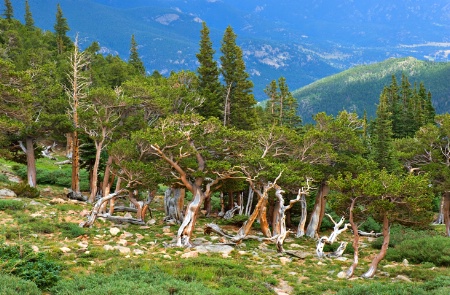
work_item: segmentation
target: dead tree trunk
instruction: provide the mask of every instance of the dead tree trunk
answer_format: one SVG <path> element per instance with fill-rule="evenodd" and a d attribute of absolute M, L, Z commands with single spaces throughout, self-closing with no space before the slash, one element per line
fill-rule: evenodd
<path fill-rule="evenodd" d="M 30 187 L 36 187 L 37 183 L 36 182 L 36 163 L 34 149 L 33 142 L 33 138 L 29 136 L 26 137 L 26 142 L 25 147 L 22 142 L 23 141 L 19 141 L 19 144 L 22 150 L 26 155 L 27 161 L 27 182 Z"/>
<path fill-rule="evenodd" d="M 244 215 L 249 216 L 250 214 L 252 209 L 252 205 L 254 196 L 254 192 L 250 185 L 249 188 L 249 190 L 247 202 Z"/>
<path fill-rule="evenodd" d="M 193 200 L 189 204 L 185 214 L 185 216 L 177 234 L 177 246 L 182 247 L 191 247 L 190 240 L 194 227 L 196 219 L 200 210 L 200 207 L 205 198 L 205 194 L 201 190 L 199 187 L 195 187 L 195 192 Z"/>
<path fill-rule="evenodd" d="M 269 191 L 275 187 L 277 180 L 281 177 L 282 171 L 280 173 L 273 183 L 269 183 L 265 185 L 263 191 L 257 190 L 254 186 L 253 181 L 249 178 L 247 179 L 252 187 L 253 191 L 257 194 L 259 198 L 254 210 L 247 221 L 245 221 L 235 236 L 231 238 L 231 241 L 235 243 L 239 243 L 250 233 L 251 227 L 255 220 L 259 217 L 262 210 L 267 204 L 267 202 Z M 215 224 L 207 224 L 205 227 L 205 233 L 207 234 L 211 232 L 215 232 L 221 234 L 224 232 Z"/>
<path fill-rule="evenodd" d="M 306 195 L 302 195 L 300 199 L 301 209 L 301 215 L 299 224 L 297 229 L 296 238 L 301 237 L 305 235 L 305 229 L 307 214 L 307 210 Z"/>
<path fill-rule="evenodd" d="M 284 252 L 283 244 L 286 237 L 289 232 L 286 227 L 286 211 L 292 208 L 294 204 L 300 201 L 301 195 L 307 192 L 300 188 L 296 199 L 290 200 L 289 205 L 285 206 L 284 201 L 282 194 L 284 192 L 281 188 L 277 186 L 275 194 L 278 199 L 278 210 L 276 222 L 274 225 L 274 232 L 277 228 L 277 235 L 276 244 L 278 253 Z"/>
<path fill-rule="evenodd" d="M 379 262 L 385 257 L 389 244 L 390 237 L 389 222 L 387 215 L 388 214 L 384 214 L 383 219 L 383 243 L 381 249 L 379 253 L 373 260 L 370 266 L 368 271 L 361 276 L 364 278 L 371 278 L 374 276 L 378 266 Z"/>
<path fill-rule="evenodd" d="M 351 226 L 353 233 L 353 242 L 352 244 L 354 249 L 353 262 L 352 264 L 346 272 L 346 277 L 347 279 L 352 277 L 357 266 L 359 262 L 359 237 L 358 228 L 355 222 L 354 221 L 354 216 L 353 211 L 357 198 L 353 198 L 351 204 L 349 211 L 349 222 Z"/>
<path fill-rule="evenodd" d="M 100 208 L 102 207 L 103 203 L 115 198 L 123 191 L 119 191 L 114 193 L 113 193 L 99 199 L 94 206 L 91 212 L 87 217 L 87 220 L 79 224 L 80 227 L 91 227 L 100 213 Z"/>
<path fill-rule="evenodd" d="M 443 203 L 444 203 L 443 209 L 442 212 L 443 210 L 444 223 L 446 227 L 446 234 L 449 238 L 450 236 L 450 192 L 445 192 L 444 195 L 444 199 Z"/>
<path fill-rule="evenodd" d="M 343 224 L 345 220 L 344 216 L 341 219 L 337 224 L 332 217 L 328 214 L 326 214 L 331 220 L 334 224 L 334 229 L 332 233 L 331 233 L 329 237 L 325 236 L 321 237 L 318 241 L 316 249 L 316 253 L 319 258 L 323 258 L 325 256 L 323 250 L 324 245 L 327 244 L 333 244 L 337 239 L 338 235 L 345 231 L 348 227 L 351 224 L 345 224 L 343 228 L 340 228 Z"/>
<path fill-rule="evenodd" d="M 306 235 L 309 237 L 314 238 L 318 235 L 318 231 L 321 221 L 326 203 L 325 198 L 329 191 L 329 186 L 324 183 L 322 183 L 317 194 L 315 205 L 306 231 Z"/>
<path fill-rule="evenodd" d="M 168 188 L 165 192 L 164 201 L 165 215 L 164 221 L 169 222 L 174 222 L 180 224 L 182 223 L 184 217 L 183 212 L 185 193 L 185 188 Z"/>
<path fill-rule="evenodd" d="M 223 192 L 220 192 L 220 199 L 221 209 L 219 213 L 218 214 L 219 218 L 220 217 L 224 216 L 225 212 L 224 196 Z"/>

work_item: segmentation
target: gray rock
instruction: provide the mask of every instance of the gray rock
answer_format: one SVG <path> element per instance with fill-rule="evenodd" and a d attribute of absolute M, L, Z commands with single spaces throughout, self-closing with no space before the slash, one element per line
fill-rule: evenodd
<path fill-rule="evenodd" d="M 0 198 L 13 198 L 17 197 L 17 196 L 14 191 L 4 188 L 5 189 L 0 189 Z"/>
<path fill-rule="evenodd" d="M 228 255 L 228 254 L 234 250 L 235 249 L 231 246 L 227 245 L 217 245 L 211 244 L 213 245 L 204 245 L 196 246 L 195 249 L 200 253 L 209 253 L 207 252 L 215 253 L 219 253 Z"/>

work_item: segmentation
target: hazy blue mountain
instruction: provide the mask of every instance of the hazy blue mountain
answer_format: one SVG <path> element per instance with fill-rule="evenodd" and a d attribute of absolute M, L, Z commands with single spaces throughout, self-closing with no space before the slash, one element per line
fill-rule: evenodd
<path fill-rule="evenodd" d="M 258 101 L 265 99 L 263 88 L 272 80 L 284 75 L 291 89 L 296 89 L 328 76 L 357 65 L 378 62 L 394 57 L 412 56 L 424 60 L 448 61 L 450 50 L 450 1 L 410 0 L 395 1 L 387 0 L 302 0 L 282 0 L 276 1 L 260 0 L 84 0 L 28 0 L 37 26 L 47 30 L 53 30 L 57 2 L 61 5 L 64 15 L 68 20 L 71 38 L 78 32 L 86 47 L 93 41 L 98 41 L 106 53 L 114 53 L 128 59 L 131 35 L 135 34 L 139 46 L 139 52 L 148 71 L 158 70 L 163 73 L 183 69 L 195 70 L 201 21 L 206 21 L 211 30 L 211 37 L 218 52 L 225 27 L 231 25 L 238 36 L 238 44 L 243 48 L 248 71 L 252 76 Z M 24 0 L 12 0 L 16 18 L 23 19 L 24 11 Z"/>

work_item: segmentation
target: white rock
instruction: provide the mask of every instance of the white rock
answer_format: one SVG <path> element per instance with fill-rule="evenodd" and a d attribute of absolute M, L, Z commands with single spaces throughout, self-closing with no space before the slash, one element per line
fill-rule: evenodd
<path fill-rule="evenodd" d="M 67 253 L 71 251 L 71 249 L 67 247 L 63 247 L 59 249 L 64 253 Z"/>
<path fill-rule="evenodd" d="M 197 251 L 200 253 L 205 253 L 209 252 L 216 253 L 227 254 L 227 255 L 231 253 L 234 249 L 232 246 L 226 245 L 201 245 L 195 247 L 196 251 Z"/>
<path fill-rule="evenodd" d="M 157 222 L 156 221 L 155 219 L 151 219 L 145 224 L 149 225 L 153 225 Z"/>
<path fill-rule="evenodd" d="M 88 242 L 79 242 L 77 245 L 81 248 L 86 249 L 88 246 Z"/>
<path fill-rule="evenodd" d="M 103 248 L 104 250 L 109 251 L 114 250 L 114 247 L 110 245 L 104 245 Z"/>
<path fill-rule="evenodd" d="M 406 259 L 405 258 L 402 262 L 403 265 L 405 266 L 409 266 L 409 261 Z"/>
<path fill-rule="evenodd" d="M 10 197 L 13 198 L 17 197 L 16 193 L 13 191 L 9 189 L 3 188 L 5 189 L 0 189 L 0 198 L 6 198 Z"/>
<path fill-rule="evenodd" d="M 337 276 L 339 279 L 345 279 L 346 277 L 346 272 L 344 271 L 342 271 L 338 273 Z"/>
<path fill-rule="evenodd" d="M 110 231 L 111 235 L 115 236 L 116 235 L 120 232 L 120 229 L 116 227 L 112 227 L 111 229 L 110 227 Z"/>
<path fill-rule="evenodd" d="M 129 254 L 131 252 L 130 248 L 122 246 L 115 246 L 114 249 L 119 250 L 120 253 L 123 254 Z"/>
<path fill-rule="evenodd" d="M 50 203 L 53 204 L 62 204 L 67 203 L 64 199 L 58 198 L 53 198 L 51 201 L 50 199 Z"/>
<path fill-rule="evenodd" d="M 131 218 L 129 219 L 133 218 L 131 214 L 128 212 L 122 217 L 127 218 Z"/>
<path fill-rule="evenodd" d="M 28 204 L 36 206 L 47 206 L 39 202 L 33 200 Z"/>
<path fill-rule="evenodd" d="M 171 232 L 170 227 L 171 226 L 164 226 L 163 229 L 163 233 L 170 233 Z"/>
<path fill-rule="evenodd" d="M 410 279 L 407 277 L 403 275 L 398 275 L 396 278 L 396 279 L 408 282 L 412 282 L 411 279 Z"/>
<path fill-rule="evenodd" d="M 138 255 L 140 255 L 144 254 L 144 251 L 140 249 L 134 249 L 133 252 L 133 254 Z"/>
<path fill-rule="evenodd" d="M 38 251 L 39 253 L 39 248 L 37 246 L 33 245 L 31 247 L 33 251 L 37 253 Z"/>
<path fill-rule="evenodd" d="M 346 261 L 349 259 L 345 257 L 340 256 L 342 257 L 338 257 L 334 259 L 336 260 L 341 261 Z"/>
<path fill-rule="evenodd" d="M 185 253 L 181 255 L 181 258 L 193 258 L 198 257 L 199 252 L 197 251 L 192 251 Z"/>
<path fill-rule="evenodd" d="M 167 255 L 163 255 L 163 258 L 168 259 L 172 259 L 172 257 L 171 256 L 166 254 Z"/>
<path fill-rule="evenodd" d="M 127 246 L 128 242 L 128 241 L 124 239 L 120 239 L 117 244 L 121 246 L 125 246 L 123 247 Z"/>

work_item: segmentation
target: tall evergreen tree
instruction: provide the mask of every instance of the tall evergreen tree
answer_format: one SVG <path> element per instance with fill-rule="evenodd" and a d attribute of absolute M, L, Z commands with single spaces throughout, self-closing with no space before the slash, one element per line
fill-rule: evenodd
<path fill-rule="evenodd" d="M 203 22 L 202 25 L 200 45 L 200 49 L 196 56 L 200 65 L 197 70 L 199 79 L 199 93 L 204 97 L 205 101 L 199 109 L 200 114 L 205 117 L 215 117 L 223 119 L 223 89 L 219 80 L 219 71 L 217 63 L 214 59 L 215 50 L 212 47 L 212 43 L 209 35 L 210 31 L 205 22 Z"/>
<path fill-rule="evenodd" d="M 372 150 L 373 158 L 378 165 L 380 169 L 384 168 L 391 172 L 394 168 L 393 155 L 393 148 L 392 144 L 393 140 L 392 123 L 392 114 L 389 110 L 388 99 L 388 95 L 387 95 L 389 91 L 385 88 L 383 92 L 380 97 L 379 105 L 378 105 L 376 114 L 377 116 L 374 124 L 372 136 Z"/>
<path fill-rule="evenodd" d="M 34 28 L 34 19 L 33 19 L 29 4 L 28 0 L 26 0 L 25 3 L 25 26 L 30 29 Z"/>
<path fill-rule="evenodd" d="M 3 15 L 5 18 L 6 19 L 9 21 L 13 19 L 13 7 L 10 0 L 4 0 L 5 9 Z"/>
<path fill-rule="evenodd" d="M 284 77 L 280 77 L 278 80 L 278 86 L 280 90 L 280 121 L 281 125 L 286 126 L 292 128 L 297 128 L 301 123 L 301 118 L 297 115 L 298 103 L 291 93 Z"/>
<path fill-rule="evenodd" d="M 220 58 L 221 64 L 221 72 L 225 85 L 226 92 L 225 96 L 224 113 L 224 125 L 229 126 L 234 126 L 240 129 L 252 129 L 256 127 L 257 121 L 255 108 L 256 102 L 252 93 L 253 83 L 249 79 L 249 75 L 246 71 L 245 62 L 244 64 L 242 49 L 236 45 L 236 35 L 231 27 L 232 26 L 228 26 L 223 36 L 221 49 L 222 55 Z"/>
<path fill-rule="evenodd" d="M 70 45 L 70 40 L 66 35 L 69 30 L 69 26 L 68 25 L 67 20 L 63 15 L 63 13 L 60 5 L 58 3 L 57 7 L 56 20 L 54 27 L 56 39 L 56 42 L 58 54 L 62 54 Z"/>
<path fill-rule="evenodd" d="M 139 56 L 138 51 L 138 45 L 133 34 L 131 37 L 131 42 L 130 55 L 128 63 L 135 69 L 137 73 L 141 75 L 145 75 L 145 68 L 143 63 Z"/>

